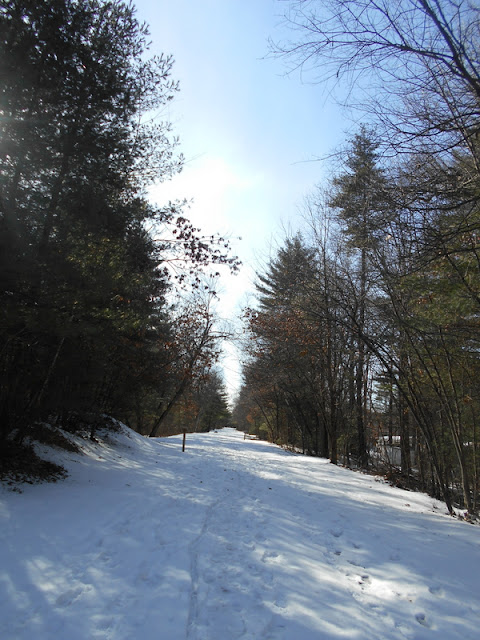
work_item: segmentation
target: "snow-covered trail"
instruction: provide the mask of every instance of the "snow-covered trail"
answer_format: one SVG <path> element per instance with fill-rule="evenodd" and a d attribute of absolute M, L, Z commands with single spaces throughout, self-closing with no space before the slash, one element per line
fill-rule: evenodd
<path fill-rule="evenodd" d="M 85 443 L 86 455 L 61 454 L 71 476 L 60 484 L 28 486 L 21 495 L 0 489 L 0 639 L 5 640 L 42 640 L 50 638 L 69 640 L 316 640 L 346 638 L 362 640 L 478 639 L 480 624 L 480 529 L 445 516 L 443 506 L 428 497 L 391 488 L 372 477 L 337 468 L 322 460 L 293 455 L 267 443 L 246 440 L 241 433 L 226 429 L 216 433 L 187 436 L 187 450 L 182 454 L 180 436 L 152 442 L 131 432 L 109 436 L 115 445 Z"/>

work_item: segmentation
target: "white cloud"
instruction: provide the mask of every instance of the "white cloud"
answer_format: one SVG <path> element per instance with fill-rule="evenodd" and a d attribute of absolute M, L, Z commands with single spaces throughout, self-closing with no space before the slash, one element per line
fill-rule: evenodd
<path fill-rule="evenodd" d="M 206 233 L 232 233 L 236 235 L 242 235 L 242 227 L 241 222 L 246 212 L 242 208 L 242 203 L 251 199 L 252 192 L 262 183 L 261 176 L 250 175 L 240 167 L 231 166 L 224 158 L 204 156 L 187 162 L 182 172 L 174 177 L 171 181 L 157 185 L 151 188 L 150 195 L 157 203 L 162 204 L 171 200 L 193 200 L 189 214 L 190 218 L 194 225 L 200 228 Z"/>

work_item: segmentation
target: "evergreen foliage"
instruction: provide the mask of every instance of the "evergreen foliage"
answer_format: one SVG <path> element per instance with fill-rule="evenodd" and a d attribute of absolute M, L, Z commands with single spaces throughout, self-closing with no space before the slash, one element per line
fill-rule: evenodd
<path fill-rule="evenodd" d="M 311 404 L 320 396 L 331 409 L 328 454 L 335 463 L 337 451 L 344 464 L 379 465 L 402 486 L 418 487 L 444 499 L 451 513 L 455 504 L 472 513 L 479 511 L 479 436 L 477 423 L 480 375 L 478 309 L 480 297 L 479 204 L 480 182 L 478 137 L 480 72 L 478 56 L 479 7 L 474 4 L 449 0 L 381 1 L 364 0 L 291 0 L 286 18 L 294 29 L 296 41 L 274 46 L 276 52 L 328 82 L 347 81 L 357 102 L 347 99 L 372 124 L 360 128 L 340 154 L 343 169 L 329 182 L 325 203 L 320 198 L 309 207 L 310 224 L 314 231 L 305 248 L 313 256 L 303 278 L 296 272 L 295 282 L 309 283 L 288 299 L 288 315 L 308 319 L 301 332 L 301 341 L 308 335 L 320 336 L 318 352 L 309 345 L 310 372 L 318 371 L 311 389 L 304 387 Z M 260 278 L 260 295 L 269 294 L 269 308 L 260 296 L 258 310 L 247 312 L 247 326 L 253 345 L 245 370 L 236 415 L 259 430 L 275 416 L 285 415 L 280 431 L 267 433 L 271 438 L 298 448 L 298 434 L 288 430 L 286 399 L 290 389 L 277 383 L 294 361 L 277 357 L 290 339 L 286 323 L 280 320 L 279 309 L 285 314 L 284 296 L 273 284 L 280 255 Z M 317 417 L 327 415 L 321 403 L 316 404 Z M 268 342 L 263 327 L 268 327 Z"/>
<path fill-rule="evenodd" d="M 158 418 L 159 397 L 172 404 L 178 397 L 178 362 L 182 348 L 178 343 L 175 316 L 166 299 L 172 284 L 169 260 L 185 265 L 176 273 L 179 284 L 198 283 L 201 270 L 210 263 L 228 263 L 234 271 L 238 262 L 220 249 L 226 242 L 216 238 L 206 241 L 183 214 L 179 204 L 158 209 L 147 201 L 144 188 L 153 180 L 165 180 L 181 169 L 182 161 L 169 123 L 149 124 L 147 116 L 171 100 L 179 87 L 171 77 L 173 61 L 171 57 L 148 57 L 148 29 L 137 21 L 133 5 L 123 2 L 60 0 L 1 0 L 0 5 L 0 177 L 0 427 L 3 440 L 14 434 L 21 441 L 35 422 L 50 420 L 71 428 L 94 421 L 100 413 L 111 412 L 142 430 L 149 430 Z"/>
<path fill-rule="evenodd" d="M 250 340 L 242 387 L 234 414 L 244 426 L 273 441 L 305 452 L 364 467 L 380 467 L 403 486 L 419 487 L 443 498 L 451 511 L 455 503 L 472 513 L 478 510 L 479 476 L 478 427 L 476 418 L 479 399 L 478 316 L 479 267 L 478 254 L 478 200 L 469 175 L 469 187 L 459 181 L 457 190 L 452 190 L 450 176 L 459 169 L 457 161 L 435 179 L 430 194 L 425 198 L 425 176 L 408 173 L 410 158 L 400 166 L 381 166 L 369 133 L 364 128 L 353 138 L 345 160 L 346 171 L 334 177 L 325 212 L 320 206 L 313 211 L 315 232 L 306 240 L 288 239 L 259 277 L 258 308 L 247 310 L 246 319 Z"/>

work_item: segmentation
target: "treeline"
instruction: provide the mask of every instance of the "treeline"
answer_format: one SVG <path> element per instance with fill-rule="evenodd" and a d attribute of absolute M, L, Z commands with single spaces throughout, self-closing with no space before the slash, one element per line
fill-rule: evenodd
<path fill-rule="evenodd" d="M 333 177 L 310 197 L 305 206 L 305 227 L 300 234 L 287 239 L 257 278 L 258 306 L 246 311 L 247 341 L 244 380 L 235 411 L 237 422 L 277 443 L 362 468 L 382 462 L 403 486 L 417 487 L 445 500 L 450 512 L 456 504 L 475 514 L 479 507 L 480 315 L 480 68 L 478 60 L 479 10 L 470 4 L 451 1 L 378 2 L 355 0 L 344 2 L 292 1 L 289 14 L 299 40 L 276 50 L 339 80 L 353 79 L 354 98 L 363 78 L 368 99 L 361 109 L 366 122 L 338 154 Z"/>
<path fill-rule="evenodd" d="M 179 88 L 171 76 L 173 60 L 169 57 L 148 57 L 148 29 L 138 21 L 131 3 L 96 0 L 0 0 L 0 441 L 23 440 L 35 423 L 49 421 L 71 429 L 95 424 L 105 412 L 115 415 L 143 433 L 153 435 L 176 429 L 175 414 L 178 403 L 187 397 L 190 408 L 208 396 L 211 412 L 225 415 L 226 406 L 222 380 L 213 368 L 218 354 L 218 335 L 211 306 L 213 288 L 201 281 L 209 265 L 226 265 L 235 271 L 238 261 L 227 254 L 228 242 L 217 237 L 206 240 L 187 218 L 178 202 L 159 208 L 148 201 L 145 188 L 153 181 L 166 180 L 181 169 L 183 161 L 169 123 L 160 121 L 162 110 Z M 209 427 L 217 417 L 202 420 L 196 415 L 197 427 Z"/>

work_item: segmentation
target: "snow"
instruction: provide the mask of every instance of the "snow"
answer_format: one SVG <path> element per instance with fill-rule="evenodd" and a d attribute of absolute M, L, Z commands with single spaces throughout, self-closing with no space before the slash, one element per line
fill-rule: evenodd
<path fill-rule="evenodd" d="M 64 463 L 70 476 L 57 484 L 25 485 L 20 493 L 0 488 L 0 639 L 5 640 L 91 640 L 333 640 L 478 639 L 480 618 L 480 528 L 447 516 L 443 505 L 427 496 L 396 489 L 370 476 L 332 466 L 328 461 L 291 454 L 269 443 L 243 439 L 243 434 L 230 429 L 208 434 L 187 435 L 186 452 L 181 452 L 181 436 L 155 440 L 147 439 L 126 429 L 96 442 L 82 441 L 83 455 L 64 452 L 49 453 L 51 458 Z"/>

